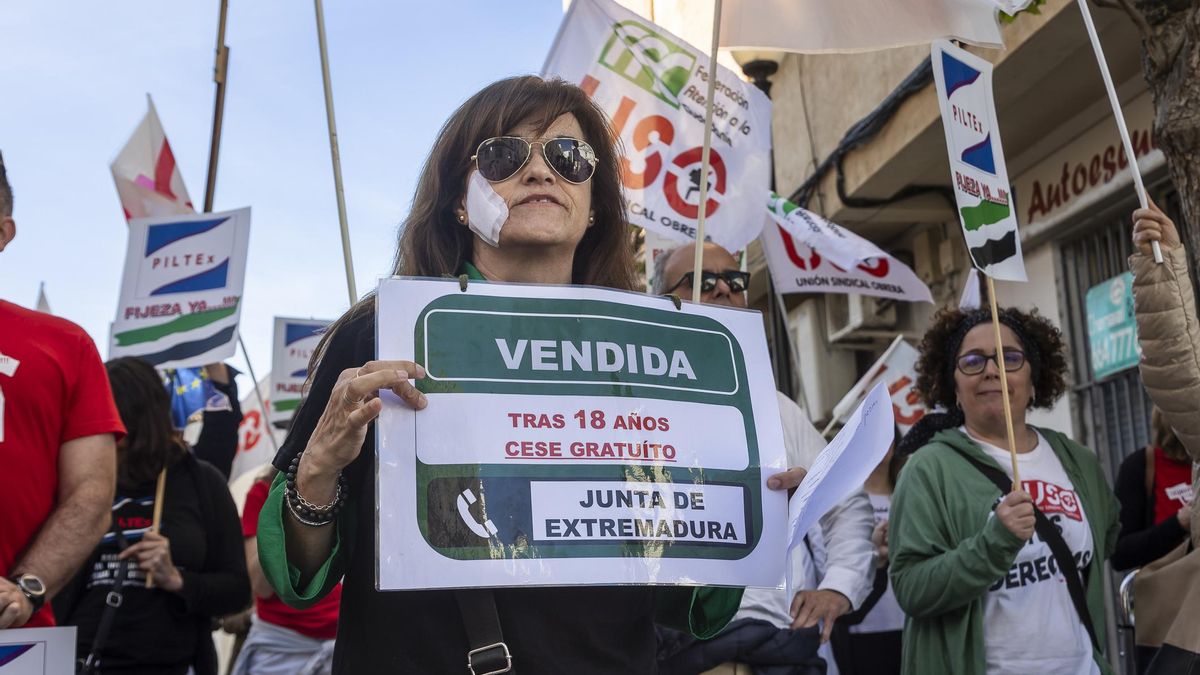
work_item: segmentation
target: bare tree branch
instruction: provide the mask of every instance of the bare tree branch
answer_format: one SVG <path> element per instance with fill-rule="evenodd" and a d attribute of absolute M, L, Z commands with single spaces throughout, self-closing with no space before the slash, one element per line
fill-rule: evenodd
<path fill-rule="evenodd" d="M 1162 45 L 1158 43 L 1144 14 L 1135 7 L 1132 0 L 1091 0 L 1091 2 L 1099 8 L 1119 10 L 1124 12 L 1134 24 L 1142 38 L 1147 52 L 1152 62 L 1158 68 L 1165 58 L 1166 54 Z"/>
<path fill-rule="evenodd" d="M 1139 10 L 1134 7 L 1132 0 L 1116 0 L 1130 17 L 1141 34 L 1144 40 L 1148 42 L 1152 39 L 1152 31 L 1145 17 Z"/>

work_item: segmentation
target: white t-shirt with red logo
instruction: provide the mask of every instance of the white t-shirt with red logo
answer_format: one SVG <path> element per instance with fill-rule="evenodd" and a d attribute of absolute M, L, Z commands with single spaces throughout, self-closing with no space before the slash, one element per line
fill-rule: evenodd
<path fill-rule="evenodd" d="M 1090 639 L 1071 600 L 1066 581 L 1048 545 L 1036 534 L 1019 553 L 1007 575 L 992 585 L 986 597 L 984 613 L 987 672 L 991 675 L 1050 673 L 1065 675 L 1097 675 L 1101 672 L 1094 660 Z M 1046 439 L 1040 433 L 1035 450 L 1017 456 L 1022 484 L 1037 506 L 1060 531 L 1083 574 L 1093 561 L 1093 537 L 1085 514 L 1068 476 Z M 971 438 L 1011 476 L 1011 459 L 1009 451 Z"/>

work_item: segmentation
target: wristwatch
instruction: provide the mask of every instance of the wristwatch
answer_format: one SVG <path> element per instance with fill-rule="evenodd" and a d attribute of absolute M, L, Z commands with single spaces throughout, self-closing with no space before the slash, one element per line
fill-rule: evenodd
<path fill-rule="evenodd" d="M 17 576 L 11 579 L 18 588 L 29 600 L 35 613 L 43 607 L 46 597 L 46 589 L 45 585 L 41 579 L 35 575 L 26 573 Z"/>

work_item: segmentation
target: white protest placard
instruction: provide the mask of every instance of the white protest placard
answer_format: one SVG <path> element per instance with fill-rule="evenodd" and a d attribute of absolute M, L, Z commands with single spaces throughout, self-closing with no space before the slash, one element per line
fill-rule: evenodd
<path fill-rule="evenodd" d="M 680 38 L 610 0 L 574 0 L 567 12 L 543 69 L 544 76 L 556 76 L 582 87 L 612 119 L 612 126 L 624 145 L 621 174 L 630 223 L 678 240 L 695 240 L 699 205 L 701 161 L 709 70 L 709 56 Z M 707 238 L 730 251 L 741 250 L 759 234 L 762 196 L 770 182 L 771 102 L 759 89 L 725 67 L 717 68 L 705 233 Z"/>
<path fill-rule="evenodd" d="M 325 329 L 332 322 L 324 320 L 275 317 L 272 359 L 269 421 L 273 426 L 285 428 L 301 402 L 308 373 L 309 360 L 320 341 Z"/>
<path fill-rule="evenodd" d="M 873 388 L 843 428 L 818 456 L 810 467 L 803 481 L 790 500 L 789 511 L 790 550 L 800 543 L 805 535 L 829 509 L 842 500 L 853 491 L 861 488 L 866 479 L 886 454 L 894 438 L 892 407 L 885 387 L 881 382 Z"/>
<path fill-rule="evenodd" d="M 999 130 L 992 89 L 992 64 L 944 40 L 938 40 L 931 44 L 931 55 L 954 190 L 964 235 L 974 266 L 996 280 L 1026 281 L 1017 221 Z"/>
<path fill-rule="evenodd" d="M 178 368 L 206 365 L 234 356 L 247 256 L 250 221 L 250 207 L 234 211 L 130 220 L 127 253 L 117 313 L 111 336 L 109 358 L 137 356 L 160 368 Z"/>
<path fill-rule="evenodd" d="M 76 627 L 55 627 L 51 628 L 28 628 L 0 630 L 0 675 L 67 675 L 75 672 Z"/>
<path fill-rule="evenodd" d="M 760 239 L 776 289 L 781 293 L 851 293 L 910 301 L 932 302 L 931 291 L 910 268 L 866 239 L 770 192 L 768 211 Z"/>
<path fill-rule="evenodd" d="M 785 467 L 783 439 L 761 317 L 757 312 L 689 304 L 678 309 L 667 299 L 597 288 L 472 282 L 464 293 L 455 280 L 384 279 L 376 297 L 378 359 L 415 359 L 429 374 L 416 384 L 428 397 L 428 408 L 415 412 L 387 390 L 377 428 L 378 506 L 378 587 L 383 590 L 486 586 L 638 584 L 780 585 L 783 573 L 786 513 L 784 494 L 764 488 L 767 477 Z"/>
<path fill-rule="evenodd" d="M 923 417 L 927 410 L 916 387 L 917 375 L 916 364 L 921 354 L 901 336 L 897 336 L 890 346 L 862 377 L 834 407 L 833 416 L 836 421 L 845 419 L 864 402 L 866 396 L 877 383 L 883 383 L 892 401 L 895 422 L 901 433 L 905 433 Z"/>

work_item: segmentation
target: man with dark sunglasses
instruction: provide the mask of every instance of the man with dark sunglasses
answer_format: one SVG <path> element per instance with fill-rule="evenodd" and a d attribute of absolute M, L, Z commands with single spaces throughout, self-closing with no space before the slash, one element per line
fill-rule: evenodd
<path fill-rule="evenodd" d="M 730 642 L 751 648 L 752 653 L 736 652 L 728 660 L 751 663 L 781 663 L 816 657 L 818 645 L 824 643 L 820 655 L 826 659 L 827 673 L 837 673 L 828 642 L 836 618 L 859 607 L 871 590 L 874 574 L 874 547 L 871 541 L 875 515 L 865 492 L 857 490 L 825 515 L 789 560 L 796 589 L 746 589 L 740 609 L 729 626 L 701 650 L 714 653 L 713 642 L 728 636 Z M 745 309 L 750 273 L 740 271 L 736 258 L 721 246 L 707 242 L 702 252 L 701 303 Z M 809 468 L 826 443 L 802 409 L 787 396 L 777 394 L 789 466 Z M 656 294 L 672 293 L 689 300 L 693 294 L 695 244 L 688 244 L 662 254 L 657 264 L 651 290 Z M 664 662 L 663 672 L 671 672 L 694 656 L 690 645 Z M 767 643 L 775 649 L 763 649 Z M 817 625 L 821 626 L 818 642 Z"/>
<path fill-rule="evenodd" d="M 750 273 L 741 271 L 735 257 L 719 245 L 708 243 L 704 248 L 702 263 L 701 288 L 701 303 L 723 305 L 739 308 L 746 308 L 745 293 L 749 288 Z M 658 295 L 672 293 L 690 301 L 693 292 L 694 276 L 694 245 L 685 245 L 662 254 L 657 264 L 653 283 L 654 293 Z"/>

